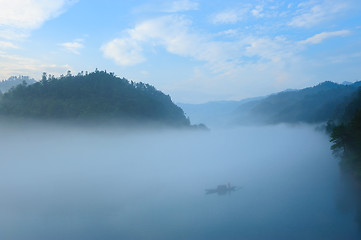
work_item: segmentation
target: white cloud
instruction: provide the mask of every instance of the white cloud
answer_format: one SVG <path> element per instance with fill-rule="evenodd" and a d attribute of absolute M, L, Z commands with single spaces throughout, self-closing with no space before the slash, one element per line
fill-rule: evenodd
<path fill-rule="evenodd" d="M 189 0 L 177 0 L 179 1 L 174 1 L 170 3 L 167 3 L 164 9 L 162 10 L 165 12 L 179 12 L 193 10 L 198 10 L 198 2 L 191 1 Z"/>
<path fill-rule="evenodd" d="M 84 47 L 83 43 L 82 45 L 83 39 L 77 39 L 72 42 L 67 42 L 59 44 L 59 45 L 63 47 L 67 50 L 75 54 L 80 54 L 79 50 Z"/>
<path fill-rule="evenodd" d="M 216 14 L 211 21 L 215 24 L 229 24 L 229 23 L 233 24 L 245 19 L 245 18 L 250 10 L 250 8 L 248 7 L 243 7 L 245 8 L 237 9 L 233 9 L 225 10 Z"/>
<path fill-rule="evenodd" d="M 319 43 L 330 37 L 343 36 L 351 33 L 347 30 L 321 33 L 300 42 L 290 40 L 283 36 L 274 37 L 232 29 L 215 34 L 208 34 L 195 28 L 192 22 L 184 16 L 176 15 L 168 15 L 144 21 L 130 29 L 123 31 L 122 37 L 114 39 L 104 44 L 101 48 L 105 57 L 112 59 L 118 64 L 124 66 L 134 65 L 146 61 L 147 56 L 162 48 L 169 53 L 184 57 L 193 60 L 193 65 L 198 68 L 197 73 L 192 77 L 175 81 L 168 81 L 157 86 L 177 97 L 176 92 L 189 91 L 196 88 L 201 90 L 193 90 L 201 95 L 206 93 L 215 96 L 221 92 L 226 96 L 250 96 L 256 94 L 267 94 L 273 91 L 282 90 L 285 86 L 302 87 L 310 85 L 310 81 L 320 81 L 313 73 L 317 71 L 308 59 L 302 58 L 302 52 L 311 44 Z M 258 88 L 260 93 L 255 93 L 252 88 Z M 308 73 L 306 69 L 314 69 Z M 235 86 L 229 89 L 230 85 Z"/>
<path fill-rule="evenodd" d="M 145 21 L 124 32 L 124 37 L 115 39 L 105 44 L 101 48 L 105 57 L 112 59 L 119 65 L 134 65 L 142 62 L 146 60 L 144 49 L 157 47 L 163 47 L 170 53 L 189 58 L 199 61 L 207 66 L 210 71 L 219 74 L 228 74 L 240 66 L 245 64 L 250 57 L 255 64 L 262 62 L 276 62 L 281 65 L 281 63 L 286 61 L 285 58 L 291 57 L 294 51 L 290 46 L 292 45 L 282 37 L 270 38 L 235 36 L 229 41 L 215 41 L 211 35 L 201 35 L 197 31 L 192 29 L 192 23 L 188 20 L 181 16 L 171 15 Z"/>
<path fill-rule="evenodd" d="M 253 9 L 251 11 L 252 15 L 256 17 L 263 17 L 264 15 L 264 13 L 262 13 L 263 9 L 263 6 L 259 5 L 258 5 Z"/>
<path fill-rule="evenodd" d="M 324 1 L 317 1 L 318 3 L 316 4 L 312 1 L 304 2 L 299 4 L 298 7 L 297 15 L 291 19 L 291 21 L 287 24 L 294 27 L 311 27 L 334 17 L 338 14 L 349 8 L 348 4 L 344 2 L 332 0 Z"/>
<path fill-rule="evenodd" d="M 61 66 L 54 64 L 49 63 L 45 63 L 41 61 L 36 59 L 23 57 L 15 55 L 11 55 L 7 53 L 0 51 L 0 79 L 6 79 L 11 76 L 18 75 L 26 75 L 38 79 L 41 77 L 41 73 L 45 71 L 46 72 L 53 74 L 57 76 L 64 73 L 68 70 L 73 70 L 67 65 L 61 65 Z"/>
<path fill-rule="evenodd" d="M 216 34 L 214 35 L 217 36 L 233 37 L 235 37 L 239 35 L 239 30 L 237 29 L 230 29 L 223 31 L 219 32 Z"/>
<path fill-rule="evenodd" d="M 315 35 L 311 37 L 306 39 L 307 40 L 300 41 L 301 44 L 316 44 L 320 43 L 324 40 L 331 37 L 343 37 L 349 35 L 351 32 L 348 30 L 339 30 L 341 31 L 327 32 L 323 32 Z"/>
<path fill-rule="evenodd" d="M 16 49 L 19 47 L 11 42 L 5 41 L 0 41 L 0 49 L 7 49 L 11 48 Z"/>
<path fill-rule="evenodd" d="M 61 66 L 45 63 L 39 60 L 11 54 L 9 49 L 15 49 L 19 48 L 14 42 L 22 40 L 29 36 L 32 30 L 39 28 L 48 20 L 57 17 L 65 11 L 66 7 L 76 2 L 73 0 L 0 0 L 0 49 L 6 50 L 8 52 L 0 51 L 0 79 L 6 79 L 10 76 L 15 75 L 28 75 L 35 78 L 39 78 L 42 72 L 45 71 L 55 74 L 63 73 L 70 67 L 66 65 Z M 77 46 L 74 44 L 73 48 Z"/>
<path fill-rule="evenodd" d="M 234 52 L 233 45 L 225 42 L 217 42 L 210 40 L 207 36 L 203 36 L 191 30 L 191 22 L 181 16 L 171 15 L 149 20 L 137 25 L 135 28 L 127 30 L 124 37 L 122 38 L 115 39 L 103 45 L 102 48 L 105 57 L 111 58 L 120 65 L 133 65 L 145 61 L 145 57 L 143 51 L 143 46 L 148 46 L 152 47 L 159 46 L 163 47 L 170 53 L 192 58 L 201 61 L 207 62 L 213 64 L 220 61 L 225 61 L 230 58 L 235 58 L 228 53 Z"/>
<path fill-rule="evenodd" d="M 140 13 L 154 12 L 171 13 L 175 13 L 188 11 L 197 10 L 199 9 L 199 5 L 198 1 L 187 0 L 183 0 L 169 1 L 162 0 L 161 2 L 157 4 L 151 3 L 153 1 L 148 1 L 148 3 L 143 4 L 135 8 L 133 11 L 139 14 Z"/>
<path fill-rule="evenodd" d="M 74 1 L 68 0 L 0 0 L 0 37 L 6 39 L 11 39 L 11 40 L 26 36 L 28 35 L 30 31 L 39 28 L 46 21 L 50 19 L 54 18 L 58 16 L 64 11 L 66 6 L 75 2 Z"/>
<path fill-rule="evenodd" d="M 262 37 L 264 38 L 256 37 L 249 37 L 245 39 L 249 45 L 245 49 L 245 56 L 251 57 L 255 57 L 255 56 L 260 58 L 264 61 L 270 61 L 276 63 L 282 62 L 286 59 L 292 58 L 296 50 L 292 43 L 288 42 L 285 38 L 279 37 L 274 38 Z"/>
<path fill-rule="evenodd" d="M 252 19 L 257 18 L 276 18 L 285 13 L 280 11 L 280 9 L 283 5 L 281 2 L 273 1 L 264 1 L 260 4 L 256 3 L 262 1 L 246 1 L 248 3 L 244 3 L 245 1 L 241 1 L 243 2 L 232 8 L 228 8 L 221 11 L 217 13 L 212 15 L 211 22 L 215 24 L 234 24 L 240 22 L 245 22 L 250 23 Z"/>
<path fill-rule="evenodd" d="M 112 59 L 118 64 L 124 66 L 128 66 L 135 65 L 144 61 L 145 61 L 145 58 L 142 53 L 142 49 L 138 43 L 134 40 L 130 38 L 127 38 L 123 39 L 115 39 L 102 46 L 101 49 L 103 52 L 105 57 L 108 58 Z"/>
<path fill-rule="evenodd" d="M 316 72 L 315 67 L 310 64 L 308 59 L 302 58 L 302 52 L 311 44 L 319 43 L 330 37 L 343 36 L 351 33 L 347 30 L 321 33 L 300 42 L 290 40 L 283 36 L 270 36 L 253 34 L 249 32 L 245 33 L 236 29 L 231 29 L 215 34 L 207 34 L 194 28 L 193 23 L 183 16 L 175 15 L 169 15 L 143 21 L 133 28 L 124 31 L 121 38 L 114 39 L 103 45 L 102 49 L 105 56 L 124 66 L 137 64 L 146 61 L 146 57 L 161 48 L 172 54 L 185 57 L 194 61 L 192 65 L 197 66 L 197 73 L 192 77 L 175 81 L 170 80 L 157 86 L 178 98 L 176 92 L 194 91 L 201 95 L 206 93 L 215 96 L 221 92 L 226 96 L 249 96 L 257 94 L 252 88 L 258 88 L 260 94 L 267 94 L 273 91 L 282 90 L 285 86 L 302 87 L 309 85 L 311 80 L 315 82 L 319 80 L 312 71 L 307 72 L 306 69 L 312 69 Z M 235 87 L 229 88 L 230 85 Z"/>

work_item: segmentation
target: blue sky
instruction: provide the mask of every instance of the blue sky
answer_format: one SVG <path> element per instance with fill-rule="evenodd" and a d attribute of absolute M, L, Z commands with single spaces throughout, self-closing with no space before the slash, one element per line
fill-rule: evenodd
<path fill-rule="evenodd" d="M 295 1 L 255 0 L 251 1 L 215 0 L 179 0 L 171 1 L 153 0 L 149 1 L 77 0 L 0 0 L 0 79 L 5 79 L 13 75 L 28 75 L 39 80 L 43 71 L 58 76 L 69 70 L 74 74 L 83 71 L 106 70 L 131 80 L 149 83 L 171 96 L 175 102 L 197 103 L 215 100 L 235 100 L 264 95 L 290 88 L 304 88 L 328 80 L 337 82 L 361 80 L 361 0 L 315 0 Z"/>

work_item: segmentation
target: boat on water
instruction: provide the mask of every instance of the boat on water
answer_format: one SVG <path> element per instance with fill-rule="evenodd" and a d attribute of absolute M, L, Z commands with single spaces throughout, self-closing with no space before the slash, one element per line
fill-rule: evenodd
<path fill-rule="evenodd" d="M 206 194 L 213 194 L 215 193 L 219 195 L 225 195 L 225 194 L 233 192 L 238 190 L 242 187 L 231 186 L 229 182 L 226 186 L 226 184 L 222 185 L 218 185 L 217 188 L 211 189 L 206 189 Z"/>

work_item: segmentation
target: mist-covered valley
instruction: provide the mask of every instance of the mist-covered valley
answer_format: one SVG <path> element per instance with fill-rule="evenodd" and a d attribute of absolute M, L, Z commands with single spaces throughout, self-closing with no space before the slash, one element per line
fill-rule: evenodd
<path fill-rule="evenodd" d="M 244 240 L 305 240 L 348 240 L 361 239 L 361 27 L 361 0 L 305 0 L 295 1 L 249 0 L 209 1 L 187 0 L 92 1 L 78 0 L 1 0 L 0 21 L 0 240 Z"/>
<path fill-rule="evenodd" d="M 130 129 L 115 127 L 80 127 L 45 124 L 17 124 L 3 123 L 0 128 L 1 145 L 0 192 L 0 238 L 13 240 L 44 239 L 229 239 L 356 239 L 360 237 L 356 218 L 359 213 L 357 198 L 342 180 L 338 166 L 338 160 L 332 156 L 328 136 L 309 125 L 290 126 L 286 125 L 251 127 L 206 131 L 159 129 Z M 206 190 L 228 183 L 232 186 L 236 186 L 238 190 L 222 194 L 205 194 Z"/>
<path fill-rule="evenodd" d="M 361 82 L 357 81 L 353 83 L 347 82 L 340 84 L 328 81 L 326 81 L 317 85 L 301 89 L 290 89 L 264 96 L 249 98 L 238 101 L 216 101 L 199 104 L 190 104 L 180 103 L 178 104 L 195 123 L 203 123 L 212 128 L 226 128 L 230 126 L 251 125 L 268 125 L 284 123 L 291 124 L 305 123 L 312 124 L 320 124 L 329 121 L 333 121 L 340 122 L 345 121 L 344 115 L 351 115 L 347 118 L 351 118 L 359 105 L 357 101 L 351 104 L 360 93 Z M 352 109 L 351 113 L 346 113 Z"/>

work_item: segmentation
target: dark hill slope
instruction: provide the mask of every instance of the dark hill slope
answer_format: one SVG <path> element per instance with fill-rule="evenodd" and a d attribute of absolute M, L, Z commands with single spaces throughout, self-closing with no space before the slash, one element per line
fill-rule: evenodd
<path fill-rule="evenodd" d="M 174 104 L 169 96 L 162 93 L 149 84 L 129 82 L 128 80 L 114 76 L 114 74 L 101 71 L 97 71 L 86 75 L 73 76 L 69 75 L 65 77 L 46 79 L 45 75 L 41 81 L 30 85 L 23 84 L 16 87 L 3 95 L 0 102 L 0 115 L 8 117 L 14 117 L 40 119 L 83 119 L 87 120 L 102 119 L 116 119 L 144 121 L 150 121 L 182 126 L 189 125 L 189 121 L 185 116 L 183 110 Z"/>
<path fill-rule="evenodd" d="M 261 100 L 254 102 L 250 102 L 240 106 L 239 107 L 236 113 L 236 118 L 238 123 L 264 123 L 268 124 L 281 123 L 295 123 L 299 122 L 312 123 L 317 123 L 326 121 L 333 118 L 335 114 L 338 114 L 339 110 L 349 102 L 351 97 L 356 91 L 361 84 L 361 82 L 357 82 L 351 85 L 342 85 L 331 82 L 324 82 L 316 86 L 300 90 L 283 92 L 269 96 Z"/>
<path fill-rule="evenodd" d="M 334 119 L 333 123 L 338 121 L 340 124 L 335 126 L 330 122 L 328 127 L 330 128 L 333 127 L 331 134 L 331 141 L 333 144 L 331 148 L 338 156 L 339 153 L 342 158 L 341 159 L 340 165 L 344 171 L 345 170 L 349 171 L 361 182 L 361 118 L 361 89 L 359 89 L 353 96 L 350 102 L 345 107 L 342 115 L 338 119 Z"/>

